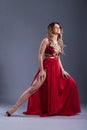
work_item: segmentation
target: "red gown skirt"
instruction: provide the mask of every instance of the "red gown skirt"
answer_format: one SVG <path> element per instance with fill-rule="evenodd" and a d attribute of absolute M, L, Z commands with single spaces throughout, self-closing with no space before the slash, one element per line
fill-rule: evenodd
<path fill-rule="evenodd" d="M 68 116 L 75 115 L 81 111 L 80 107 L 80 103 L 78 91 L 77 85 L 74 79 L 70 76 L 68 77 L 70 78 L 63 78 L 62 75 L 59 63 L 59 60 L 56 58 L 45 58 L 43 62 L 44 69 L 46 69 L 47 74 L 46 79 L 42 85 L 36 93 L 35 93 L 29 98 L 28 103 L 27 109 L 26 112 L 23 112 L 24 114 L 29 115 L 33 115 L 48 116 L 59 115 L 63 115 Z M 39 69 L 37 73 L 35 76 L 33 81 L 34 81 L 40 71 Z"/>

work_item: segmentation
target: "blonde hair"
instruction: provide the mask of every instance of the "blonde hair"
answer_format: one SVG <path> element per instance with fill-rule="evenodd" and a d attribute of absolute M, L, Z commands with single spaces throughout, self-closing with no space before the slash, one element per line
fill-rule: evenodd
<path fill-rule="evenodd" d="M 60 35 L 59 33 L 57 39 L 59 46 L 60 44 L 60 46 L 63 51 L 64 45 L 62 37 L 63 31 L 63 30 L 61 26 L 58 22 L 53 22 L 49 24 L 47 28 L 48 30 L 47 31 L 48 37 L 51 41 L 52 40 L 53 32 L 53 28 L 55 24 L 58 24 L 60 27 Z"/>

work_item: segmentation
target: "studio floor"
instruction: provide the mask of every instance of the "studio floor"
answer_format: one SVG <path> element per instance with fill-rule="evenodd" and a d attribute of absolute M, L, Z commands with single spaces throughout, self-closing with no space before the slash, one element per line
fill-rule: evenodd
<path fill-rule="evenodd" d="M 26 106 L 25 105 L 20 107 L 11 117 L 7 117 L 5 113 L 8 109 L 9 108 L 11 107 L 11 104 L 2 104 L 1 102 L 0 107 L 0 130 L 87 130 L 87 105 L 81 105 L 81 113 L 77 115 L 73 116 L 59 116 L 43 117 L 33 115 L 29 115 L 27 116 L 22 114 L 22 112 L 26 110 Z"/>

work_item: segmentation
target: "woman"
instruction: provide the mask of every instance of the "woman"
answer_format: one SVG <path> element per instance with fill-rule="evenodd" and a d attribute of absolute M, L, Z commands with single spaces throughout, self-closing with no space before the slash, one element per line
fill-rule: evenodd
<path fill-rule="evenodd" d="M 60 57 L 60 56 L 63 52 L 64 44 L 63 45 L 62 35 L 63 31 L 61 25 L 57 22 L 53 22 L 48 25 L 48 37 L 43 39 L 43 40 L 40 46 L 38 57 L 40 65 L 39 69 L 36 75 L 35 76 L 33 81 L 31 85 L 20 97 L 14 106 L 6 112 L 7 116 L 11 116 L 17 109 L 21 104 L 29 98 L 28 102 L 27 111 L 22 113 L 29 115 L 27 114 L 33 114 L 43 116 L 62 115 L 75 115 L 80 112 L 80 104 L 77 86 L 75 81 L 74 80 L 64 69 L 61 62 Z M 45 56 L 45 58 L 42 57 Z"/>

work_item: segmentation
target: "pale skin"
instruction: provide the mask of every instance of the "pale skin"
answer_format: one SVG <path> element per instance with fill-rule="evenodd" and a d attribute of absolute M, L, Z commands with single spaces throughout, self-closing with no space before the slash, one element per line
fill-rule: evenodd
<path fill-rule="evenodd" d="M 31 86 L 28 86 L 30 87 L 26 90 L 24 92 L 20 97 L 16 103 L 12 108 L 8 110 L 8 112 L 10 115 L 16 111 L 19 106 L 23 103 L 33 94 L 39 89 L 45 80 L 46 78 L 46 70 L 44 70 L 43 63 L 43 59 L 44 53 L 46 48 L 49 43 L 49 42 L 48 38 L 45 38 L 41 43 L 39 50 L 38 56 L 38 60 L 40 65 L 40 70 L 39 74 L 35 80 L 33 82 Z M 60 32 L 60 28 L 58 24 L 55 24 L 53 30 L 53 40 L 56 41 L 57 41 L 58 32 L 59 34 Z M 61 68 L 62 74 L 62 76 L 68 78 L 69 74 L 65 71 L 61 62 L 60 57 L 59 58 L 59 63 Z"/>

